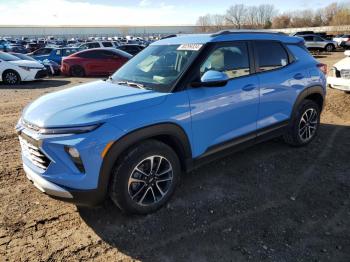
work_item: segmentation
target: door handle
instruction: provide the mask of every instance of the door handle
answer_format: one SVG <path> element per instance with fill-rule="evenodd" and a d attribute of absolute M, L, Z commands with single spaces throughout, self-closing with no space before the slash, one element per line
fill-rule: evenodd
<path fill-rule="evenodd" d="M 242 89 L 244 91 L 250 91 L 256 88 L 257 87 L 253 84 L 247 84 L 249 85 L 245 85 Z"/>
<path fill-rule="evenodd" d="M 300 73 L 298 73 L 294 75 L 294 79 L 299 80 L 303 79 L 304 77 L 304 75 Z"/>

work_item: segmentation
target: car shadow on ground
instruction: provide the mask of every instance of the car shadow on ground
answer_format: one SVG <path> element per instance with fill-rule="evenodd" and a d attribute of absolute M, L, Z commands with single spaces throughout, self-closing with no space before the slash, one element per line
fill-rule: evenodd
<path fill-rule="evenodd" d="M 19 84 L 15 85 L 7 85 L 2 82 L 0 82 L 0 89 L 41 89 L 57 87 L 63 86 L 71 83 L 70 81 L 62 79 L 56 78 L 58 79 L 45 79 L 27 82 L 23 82 Z"/>
<path fill-rule="evenodd" d="M 310 145 L 300 148 L 295 148 L 288 146 L 278 139 L 256 145 L 245 150 L 215 161 L 183 176 L 182 182 L 169 204 L 155 213 L 144 216 L 132 216 L 121 213 L 110 201 L 106 201 L 102 207 L 94 208 L 79 207 L 78 211 L 85 222 L 107 244 L 130 257 L 144 261 L 232 261 L 261 260 L 274 261 L 292 261 L 303 260 L 306 256 L 308 261 L 328 260 L 333 261 L 349 261 L 350 255 L 346 250 L 350 245 L 350 223 L 348 217 L 350 213 L 350 180 L 349 171 L 350 126 L 322 124 L 318 136 Z"/>

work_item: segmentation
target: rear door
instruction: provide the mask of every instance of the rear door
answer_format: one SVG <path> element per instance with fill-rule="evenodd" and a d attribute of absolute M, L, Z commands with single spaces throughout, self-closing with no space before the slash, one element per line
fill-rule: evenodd
<path fill-rule="evenodd" d="M 324 48 L 326 44 L 326 41 L 322 38 L 318 36 L 314 36 L 313 39 L 314 37 L 314 43 L 316 48 Z"/>
<path fill-rule="evenodd" d="M 299 64 L 283 44 L 277 41 L 254 41 L 256 69 L 260 85 L 260 98 L 259 111 L 257 123 L 257 127 L 258 131 L 268 127 L 282 125 L 289 120 L 294 102 L 299 91 L 304 88 L 306 75 L 305 69 Z"/>

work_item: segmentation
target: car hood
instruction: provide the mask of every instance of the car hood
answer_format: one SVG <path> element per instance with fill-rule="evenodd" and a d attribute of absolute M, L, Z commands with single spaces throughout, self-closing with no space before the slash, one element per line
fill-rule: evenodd
<path fill-rule="evenodd" d="M 334 65 L 335 68 L 336 66 L 337 70 L 350 70 L 350 57 L 346 57 L 335 64 Z"/>
<path fill-rule="evenodd" d="M 66 89 L 45 95 L 34 101 L 24 109 L 22 117 L 26 121 L 39 127 L 57 127 L 78 126 L 102 122 L 108 119 L 126 114 L 132 111 L 144 109 L 161 103 L 166 98 L 166 93 L 163 93 L 116 84 L 102 80 Z"/>
<path fill-rule="evenodd" d="M 14 64 L 18 66 L 34 67 L 38 67 L 43 68 L 43 65 L 40 63 L 36 61 L 26 60 L 18 60 L 14 61 L 8 61 L 9 63 Z"/>

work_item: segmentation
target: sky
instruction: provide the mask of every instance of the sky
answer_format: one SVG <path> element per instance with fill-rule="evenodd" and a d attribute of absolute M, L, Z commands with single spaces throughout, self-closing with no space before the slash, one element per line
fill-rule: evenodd
<path fill-rule="evenodd" d="M 214 13 L 223 14 L 230 5 L 243 3 L 247 5 L 247 1 L 239 0 L 214 0 L 159 0 L 161 1 L 152 0 L 69 0 L 0 0 L 0 25 L 135 25 L 139 26 L 146 25 L 191 25 L 195 24 L 198 17 L 207 13 L 216 14 Z M 272 4 L 281 12 L 307 8 L 316 9 L 327 5 L 332 1 L 320 0 L 250 0 L 248 5 Z"/>

